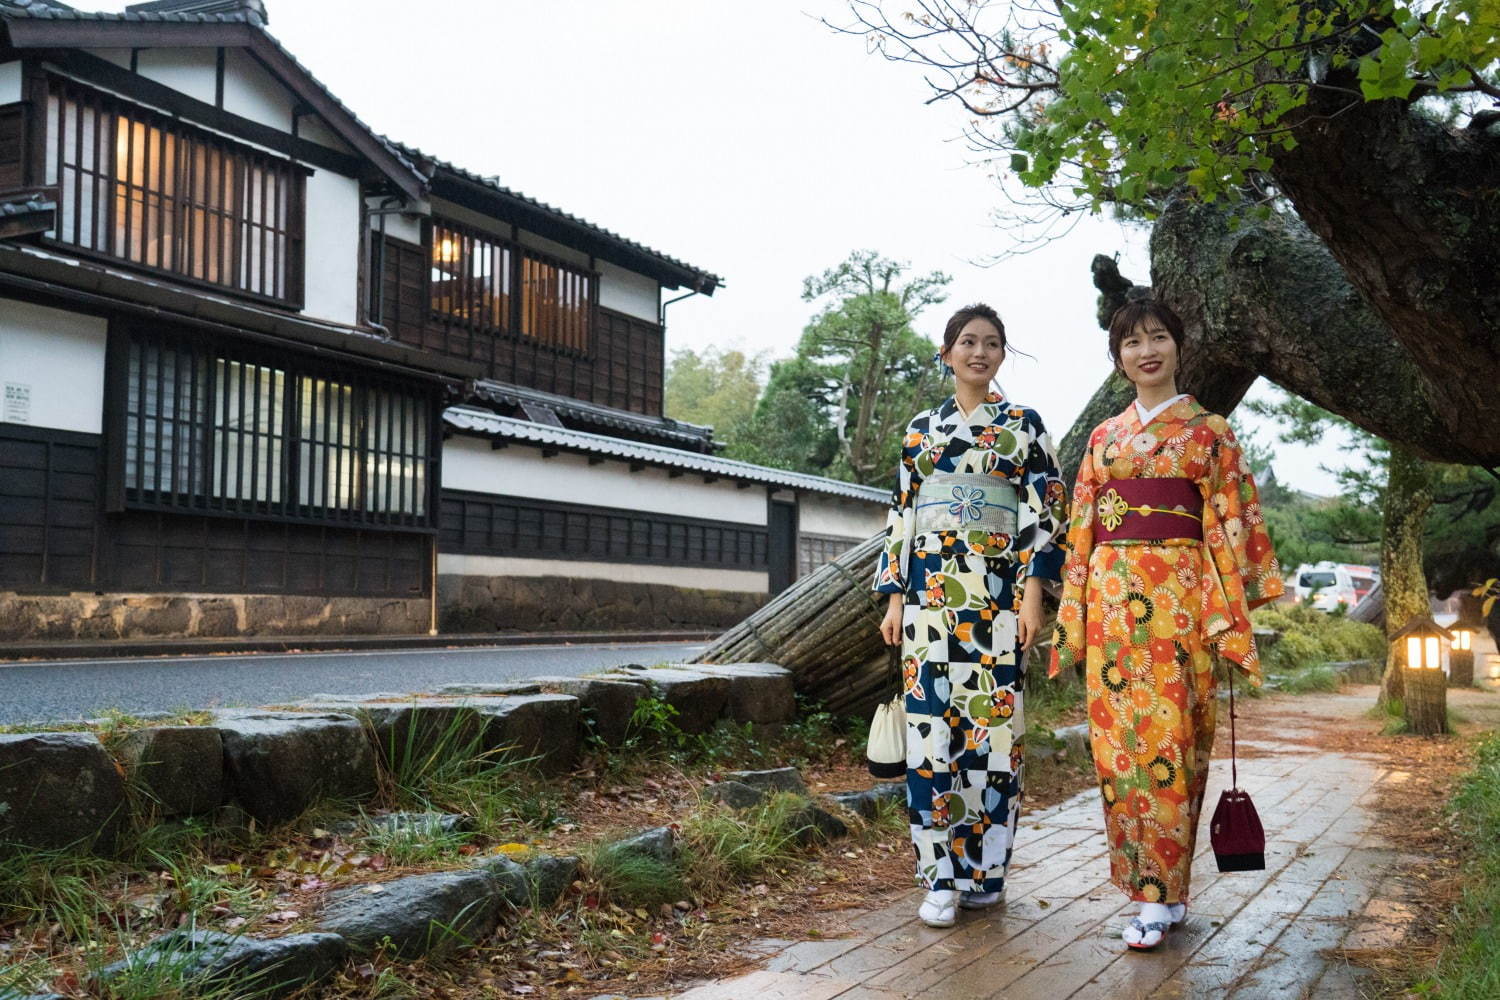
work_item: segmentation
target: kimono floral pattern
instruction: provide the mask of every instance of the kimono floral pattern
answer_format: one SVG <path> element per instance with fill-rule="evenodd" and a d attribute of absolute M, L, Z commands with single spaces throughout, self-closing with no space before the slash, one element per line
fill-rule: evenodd
<path fill-rule="evenodd" d="M 1112 881 L 1133 899 L 1146 902 L 1185 903 L 1216 722 L 1213 653 L 1228 659 L 1254 685 L 1260 684 L 1260 668 L 1249 622 L 1249 610 L 1280 595 L 1284 588 L 1248 465 L 1227 423 L 1187 396 L 1142 427 L 1136 405 L 1094 429 L 1076 479 L 1062 597 L 1050 673 L 1082 666 L 1086 682 L 1091 745 L 1104 806 Z M 1104 484 L 1117 479 L 1180 477 L 1194 481 L 1201 494 L 1203 539 L 1118 540 L 1095 545 L 1094 523 L 1110 528 L 1125 514 Z"/>
<path fill-rule="evenodd" d="M 907 430 L 874 590 L 904 596 L 901 660 L 907 717 L 907 800 L 918 878 L 929 888 L 987 892 L 1002 889 L 1016 828 L 1022 773 L 1022 668 L 1016 622 L 1026 576 L 1059 580 L 1064 556 L 1056 540 L 1067 524 L 1067 494 L 1040 416 L 993 393 L 965 418 L 953 398 L 913 419 Z M 951 495 L 921 499 L 943 501 L 960 526 L 953 530 L 918 532 L 915 513 L 925 479 L 935 473 L 980 474 L 1004 478 L 1018 493 L 1015 535 L 961 527 L 979 520 L 983 502 L 975 489 L 952 488 Z"/>

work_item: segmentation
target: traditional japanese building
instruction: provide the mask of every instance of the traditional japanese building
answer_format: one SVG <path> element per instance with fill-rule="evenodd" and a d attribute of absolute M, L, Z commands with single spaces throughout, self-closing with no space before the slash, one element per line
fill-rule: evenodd
<path fill-rule="evenodd" d="M 717 458 L 713 432 L 663 415 L 665 300 L 718 288 L 719 277 L 373 132 L 271 36 L 260 0 L 157 0 L 113 14 L 83 12 L 51 0 L 0 1 L 0 639 L 196 635 L 703 628 L 735 621 L 798 575 L 879 529 L 885 491 Z"/>

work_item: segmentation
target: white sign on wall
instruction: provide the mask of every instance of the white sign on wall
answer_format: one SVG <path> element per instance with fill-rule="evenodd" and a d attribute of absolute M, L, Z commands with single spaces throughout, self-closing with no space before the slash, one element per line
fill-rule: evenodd
<path fill-rule="evenodd" d="M 3 403 L 0 403 L 0 421 L 18 424 L 29 424 L 31 417 L 31 384 L 5 382 L 3 388 Z"/>

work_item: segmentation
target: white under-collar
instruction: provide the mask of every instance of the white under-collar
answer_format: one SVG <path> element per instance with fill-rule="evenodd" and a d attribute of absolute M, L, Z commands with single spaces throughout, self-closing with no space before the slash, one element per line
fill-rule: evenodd
<path fill-rule="evenodd" d="M 1148 411 L 1137 398 L 1134 402 L 1141 423 L 1143 427 L 1149 423 L 1168 408 L 1179 401 L 1185 399 L 1189 394 L 1184 392 L 1164 401 Z"/>

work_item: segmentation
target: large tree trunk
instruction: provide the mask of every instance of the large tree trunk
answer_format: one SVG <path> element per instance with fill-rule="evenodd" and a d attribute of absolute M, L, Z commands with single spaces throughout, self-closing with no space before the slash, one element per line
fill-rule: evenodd
<path fill-rule="evenodd" d="M 1500 457 L 1500 395 L 1494 391 L 1494 373 L 1500 370 L 1500 153 L 1500 126 L 1491 114 L 1476 116 L 1468 129 L 1453 129 L 1401 101 L 1364 102 L 1321 88 L 1293 116 L 1297 146 L 1275 153 L 1272 176 L 1288 195 L 1300 217 L 1330 250 L 1347 277 L 1426 375 L 1437 418 L 1455 438 L 1454 446 L 1431 456 L 1494 464 Z M 1359 90 L 1352 72 L 1327 82 Z M 1476 457 L 1462 457 L 1464 447 L 1472 448 Z"/>
<path fill-rule="evenodd" d="M 1388 642 L 1415 616 L 1428 614 L 1430 610 L 1428 591 L 1422 566 L 1421 543 L 1426 518 L 1433 500 L 1431 475 L 1425 464 L 1404 447 L 1392 446 L 1384 500 L 1381 568 L 1386 610 L 1386 634 Z M 1382 682 L 1381 703 L 1403 697 L 1404 650 L 1392 643 L 1388 648 L 1387 662 Z"/>

